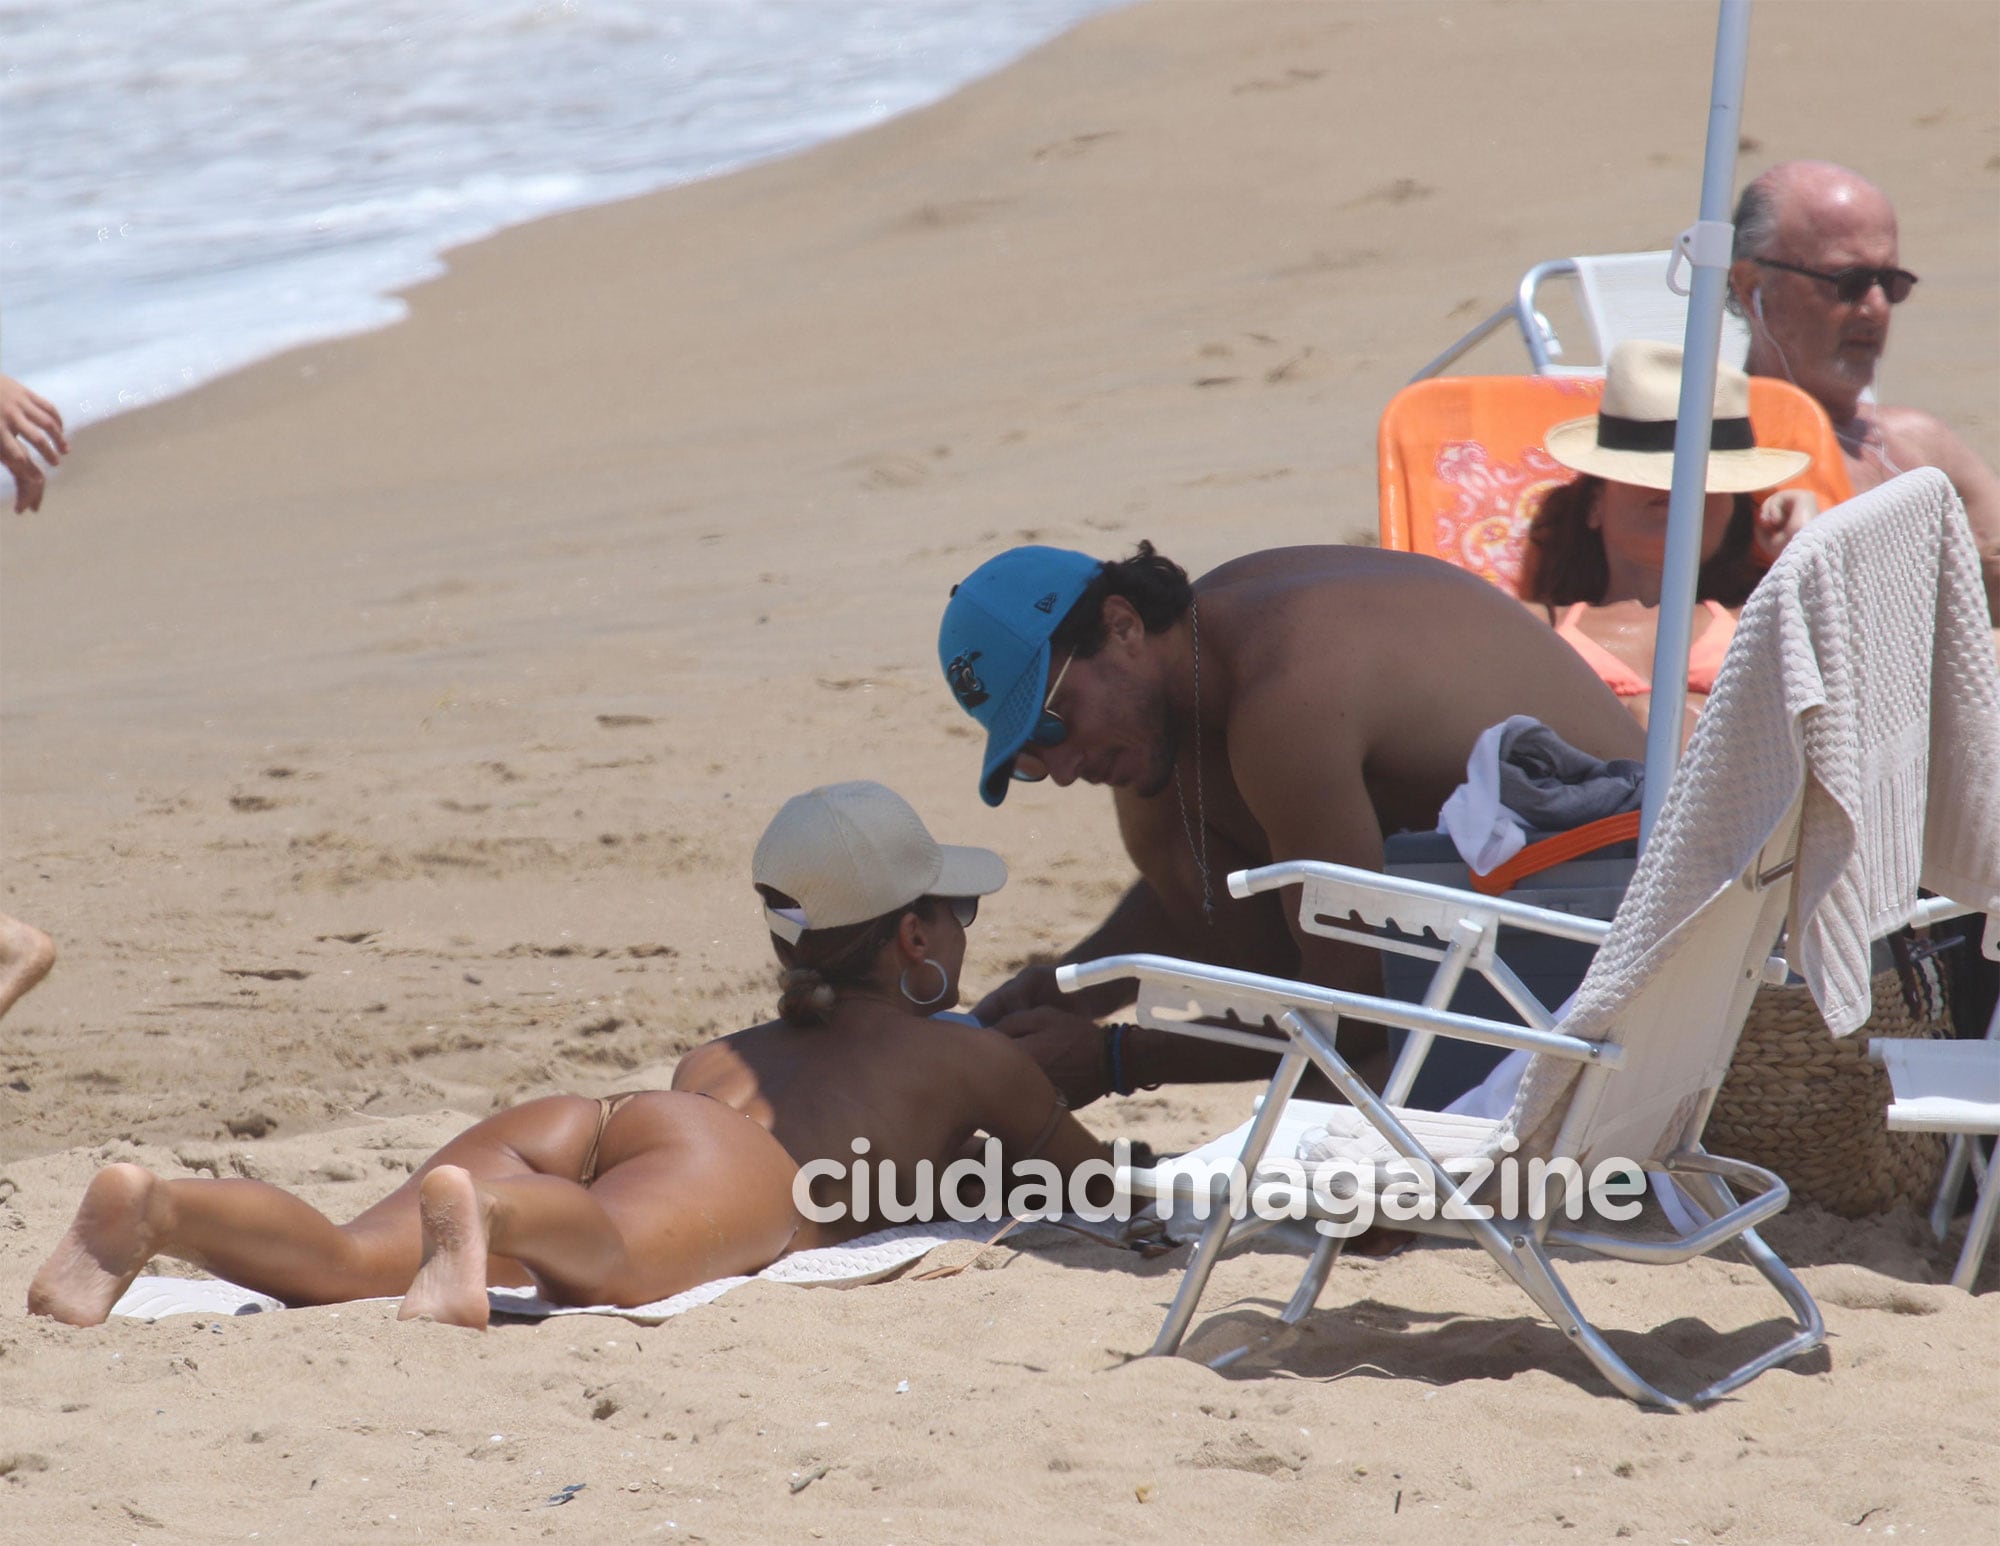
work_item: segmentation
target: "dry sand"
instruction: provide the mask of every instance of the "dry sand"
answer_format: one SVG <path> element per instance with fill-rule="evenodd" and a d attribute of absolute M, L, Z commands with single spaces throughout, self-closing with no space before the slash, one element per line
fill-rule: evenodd
<path fill-rule="evenodd" d="M 782 164 L 521 230 L 459 253 L 396 329 L 284 356 L 176 402 L 84 432 L 42 515 L 4 527 L 4 863 L 0 904 L 58 936 L 62 962 L 0 1029 L 0 1304 L 16 1305 L 94 1166 L 109 1158 L 274 1178 L 340 1214 L 370 1201 L 462 1122 L 529 1093 L 658 1085 L 687 1046 L 764 1014 L 773 996 L 745 873 L 753 837 L 782 797 L 825 777 L 877 776 L 907 792 L 944 833 L 1001 848 L 1018 878 L 981 916 L 974 981 L 1074 938 L 1126 880 L 1103 798 L 1042 788 L 988 813 L 974 795 L 976 740 L 937 682 L 931 640 L 947 587 L 998 546 L 1032 537 L 1114 553 L 1144 535 L 1195 569 L 1248 548 L 1373 531 L 1373 422 L 1393 388 L 1545 256 L 1661 245 L 1694 215 L 1715 17 L 1708 5 L 1152 3 L 1104 17 L 934 108 Z M 1829 1350 L 1692 1419 L 1632 1410 L 1473 1255 L 1440 1249 L 1342 1266 L 1304 1329 L 1274 1336 L 1291 1259 L 1254 1251 L 1219 1272 L 1195 1346 L 1257 1345 L 1224 1376 L 1191 1361 L 1142 1361 L 1179 1257 L 1147 1264 L 1095 1246 L 988 1254 L 962 1276 L 836 1292 L 755 1287 L 658 1330 L 579 1319 L 477 1335 L 395 1322 L 389 1305 L 75 1331 L 0 1312 L 0 1533 L 13 1541 L 459 1539 L 1431 1541 L 1989 1539 L 1995 1513 L 1999 1302 L 1936 1286 L 1947 1259 L 1907 1217 L 1860 1229 L 1804 1214 L 1774 1229 L 1827 1308 Z M 2000 6 L 1768 3 L 1756 18 L 1743 171 L 1805 153 L 1852 162 L 1893 191 L 1920 297 L 1899 313 L 1881 394 L 1931 408 L 2000 461 Z M 1583 1291 L 1664 1372 L 1682 1354 L 1712 1372 L 1773 1313 L 1745 1267 L 1715 1262 L 1666 1273 L 1585 1268 Z M 1237 1120 L 1247 1091 L 1169 1092 L 1090 1110 L 1095 1126 L 1176 1144 Z"/>

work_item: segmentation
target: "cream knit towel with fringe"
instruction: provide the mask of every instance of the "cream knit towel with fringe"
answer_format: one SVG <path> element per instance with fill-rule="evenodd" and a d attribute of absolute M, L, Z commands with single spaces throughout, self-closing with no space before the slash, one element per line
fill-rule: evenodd
<path fill-rule="evenodd" d="M 1622 907 L 1560 1029 L 1594 1040 L 1613 1032 L 1620 1008 L 1658 971 L 1681 929 L 1753 861 L 1806 781 L 1788 952 L 1836 1036 L 1852 1034 L 1871 1013 L 1869 943 L 1907 922 L 1920 884 L 1970 906 L 2000 913 L 2000 680 L 1974 547 L 1959 498 L 1942 472 L 1920 468 L 1849 501 L 1807 525 L 1752 594 Z M 1549 1122 L 1575 1074 L 1575 1065 L 1537 1058 L 1524 1074 L 1509 1126 L 1525 1140 Z"/>

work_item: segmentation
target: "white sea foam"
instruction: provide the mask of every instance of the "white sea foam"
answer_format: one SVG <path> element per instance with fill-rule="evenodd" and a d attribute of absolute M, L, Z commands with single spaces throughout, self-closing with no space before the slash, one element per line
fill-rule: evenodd
<path fill-rule="evenodd" d="M 403 310 L 390 292 L 437 273 L 442 249 L 551 212 L 625 197 L 801 148 L 932 101 L 1114 0 L 273 0 L 0 0 L 0 367 L 58 402 L 72 426 L 168 396 L 288 346 L 394 322 Z"/>

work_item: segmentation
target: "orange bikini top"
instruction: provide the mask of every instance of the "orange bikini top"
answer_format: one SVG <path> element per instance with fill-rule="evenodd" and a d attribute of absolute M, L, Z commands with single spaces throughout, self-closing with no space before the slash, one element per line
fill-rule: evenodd
<path fill-rule="evenodd" d="M 1619 698 L 1649 695 L 1653 684 L 1583 631 L 1577 621 L 1588 605 L 1580 602 L 1566 610 L 1555 631 L 1575 649 Z M 1710 599 L 1703 603 L 1710 613 L 1710 623 L 1690 649 L 1688 691 L 1705 695 L 1712 690 L 1734 629 L 1734 617 L 1718 603 Z"/>

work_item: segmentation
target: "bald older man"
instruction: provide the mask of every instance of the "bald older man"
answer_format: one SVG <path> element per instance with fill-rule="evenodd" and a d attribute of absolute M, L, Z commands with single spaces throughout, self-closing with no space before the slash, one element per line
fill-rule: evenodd
<path fill-rule="evenodd" d="M 1892 307 L 1909 296 L 1917 277 L 1899 267 L 1896 212 L 1882 191 L 1850 169 L 1823 162 L 1795 161 L 1776 165 L 1745 187 L 1735 213 L 1736 237 L 1730 284 L 1732 301 L 1750 323 L 1749 374 L 1788 379 L 1819 401 L 1835 425 L 1857 493 L 1917 466 L 1935 466 L 1950 477 L 1962 497 L 1980 553 L 1989 607 L 2000 624 L 2000 481 L 1982 459 L 1936 418 L 1918 409 L 1863 401 L 1889 334 Z"/>

